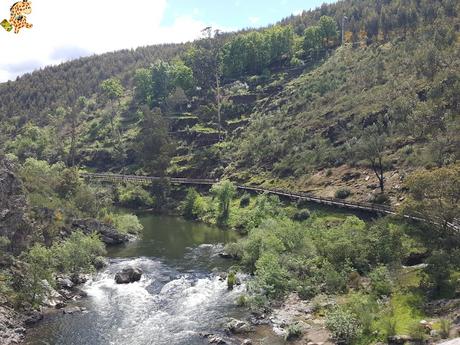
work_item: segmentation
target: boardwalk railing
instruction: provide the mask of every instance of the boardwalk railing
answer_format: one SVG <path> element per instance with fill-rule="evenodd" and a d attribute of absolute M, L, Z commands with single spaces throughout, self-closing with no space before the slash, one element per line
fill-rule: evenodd
<path fill-rule="evenodd" d="M 391 207 L 383 205 L 361 202 L 351 202 L 340 199 L 316 196 L 308 193 L 291 191 L 278 189 L 271 189 L 253 186 L 243 185 L 236 185 L 237 189 L 261 193 L 267 193 L 299 200 L 304 200 L 320 204 L 355 210 L 364 211 L 386 215 L 395 215 L 399 213 Z M 199 179 L 181 178 L 159 177 L 130 175 L 99 173 L 80 173 L 81 177 L 86 179 L 112 183 L 117 182 L 150 183 L 156 181 L 166 180 L 173 184 L 190 185 L 212 185 L 220 181 L 217 179 Z M 427 221 L 422 215 L 403 215 L 403 217 L 408 219 L 436 224 L 436 220 Z M 448 223 L 447 227 L 456 231 L 460 231 L 460 224 L 454 223 Z"/>
<path fill-rule="evenodd" d="M 273 194 L 290 198 L 295 199 L 305 200 L 321 204 L 345 208 L 389 214 L 397 214 L 391 207 L 368 203 L 350 202 L 339 199 L 315 196 L 311 194 L 300 192 L 295 192 L 278 189 L 271 189 L 245 185 L 236 185 L 237 189 L 256 192 Z M 150 183 L 155 181 L 166 180 L 173 184 L 192 185 L 212 185 L 220 181 L 217 179 L 199 179 L 160 177 L 129 175 L 99 173 L 80 173 L 81 177 L 92 180 L 96 180 L 104 182 L 123 182 L 146 183 Z"/>

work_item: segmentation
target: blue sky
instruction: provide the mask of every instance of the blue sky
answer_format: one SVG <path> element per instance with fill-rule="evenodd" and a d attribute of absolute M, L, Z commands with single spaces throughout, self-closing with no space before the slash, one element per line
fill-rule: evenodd
<path fill-rule="evenodd" d="M 132 1 L 110 0 L 66 0 L 64 7 L 56 5 L 56 0 L 32 0 L 32 13 L 26 17 L 28 22 L 34 24 L 32 29 L 23 29 L 16 35 L 0 28 L 0 47 L 6 54 L 0 54 L 0 82 L 12 80 L 23 74 L 48 65 L 53 65 L 83 56 L 161 43 L 176 43 L 189 41 L 199 38 L 201 30 L 208 26 L 225 31 L 231 31 L 251 27 L 258 27 L 274 23 L 289 15 L 320 6 L 325 1 L 313 0 L 183 0 L 138 0 Z M 0 20 L 9 17 L 9 7 L 15 0 L 2 0 L 0 4 Z"/>
<path fill-rule="evenodd" d="M 239 29 L 247 27 L 262 26 L 274 23 L 287 16 L 301 12 L 300 11 L 318 7 L 323 3 L 332 1 L 310 0 L 220 0 L 170 0 L 167 4 L 167 9 L 162 24 L 166 25 L 170 25 L 174 22 L 175 18 L 186 15 L 191 15 L 195 18 L 204 22 L 215 23 L 223 27 Z"/>

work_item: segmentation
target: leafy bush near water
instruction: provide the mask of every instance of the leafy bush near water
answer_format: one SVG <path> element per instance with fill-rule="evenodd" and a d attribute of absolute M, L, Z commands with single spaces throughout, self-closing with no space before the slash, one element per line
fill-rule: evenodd
<path fill-rule="evenodd" d="M 108 216 L 107 220 L 121 233 L 125 234 L 129 233 L 130 234 L 137 234 L 144 229 L 136 215 L 128 214 L 113 214 Z"/>
<path fill-rule="evenodd" d="M 118 187 L 117 191 L 119 203 L 123 206 L 136 208 L 141 207 L 151 207 L 155 205 L 155 200 L 153 196 L 141 186 L 132 184 L 126 184 L 128 185 Z"/>

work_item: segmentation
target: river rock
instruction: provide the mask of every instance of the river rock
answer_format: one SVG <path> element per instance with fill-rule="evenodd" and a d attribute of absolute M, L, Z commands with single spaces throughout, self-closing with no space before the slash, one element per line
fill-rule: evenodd
<path fill-rule="evenodd" d="M 225 340 L 224 340 L 220 337 L 216 336 L 212 336 L 208 338 L 208 342 L 211 344 L 227 344 Z"/>
<path fill-rule="evenodd" d="M 143 273 L 141 269 L 137 268 L 133 268 L 129 267 L 130 268 L 125 268 L 120 272 L 116 273 L 115 278 L 116 283 L 119 284 L 126 284 L 136 282 L 140 280 Z"/>
<path fill-rule="evenodd" d="M 33 325 L 37 323 L 43 319 L 43 313 L 39 311 L 35 310 L 31 310 L 25 314 L 24 323 L 28 326 Z"/>
<path fill-rule="evenodd" d="M 100 270 L 108 266 L 108 260 L 106 258 L 102 257 L 98 256 L 100 257 L 96 257 L 93 263 L 94 266 L 96 270 Z"/>
<path fill-rule="evenodd" d="M 412 341 L 412 339 L 410 336 L 406 335 L 398 335 L 394 336 L 388 337 L 388 344 L 391 345 L 403 345 L 408 342 Z"/>
<path fill-rule="evenodd" d="M 71 306 L 73 307 L 68 307 L 63 309 L 63 314 L 70 314 L 70 315 L 82 312 L 86 310 L 85 308 L 76 306 Z"/>
<path fill-rule="evenodd" d="M 73 274 L 71 278 L 70 278 L 72 282 L 76 285 L 80 285 L 86 283 L 88 280 L 88 276 L 83 274 Z"/>
<path fill-rule="evenodd" d="M 64 289 L 69 290 L 73 288 L 74 286 L 74 284 L 70 278 L 66 277 L 59 277 L 56 279 L 57 287 L 60 289 Z"/>
<path fill-rule="evenodd" d="M 3 345 L 10 345 L 17 344 L 21 343 L 24 338 L 25 330 L 19 314 L 16 313 L 13 309 L 6 306 L 0 305 L 0 343 Z"/>
<path fill-rule="evenodd" d="M 226 323 L 225 329 L 228 333 L 237 334 L 247 333 L 251 331 L 251 327 L 249 323 L 244 321 L 232 318 L 227 324 Z"/>
<path fill-rule="evenodd" d="M 130 236 L 126 234 L 120 234 L 114 227 L 100 221 L 93 219 L 78 219 L 73 221 L 72 226 L 73 231 L 81 231 L 86 234 L 91 234 L 95 232 L 101 235 L 101 241 L 108 245 L 115 245 L 124 243 L 130 241 Z"/>
<path fill-rule="evenodd" d="M 226 259 L 232 259 L 234 258 L 233 255 L 230 254 L 226 252 L 222 252 L 218 254 L 219 256 L 220 257 Z"/>

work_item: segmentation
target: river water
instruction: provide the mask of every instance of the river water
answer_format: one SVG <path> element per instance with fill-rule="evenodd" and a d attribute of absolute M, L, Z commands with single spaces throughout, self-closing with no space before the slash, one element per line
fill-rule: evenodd
<path fill-rule="evenodd" d="M 44 321 L 28 331 L 26 345 L 46 344 L 53 345 L 196 345 L 207 344 L 207 340 L 202 338 L 199 333 L 206 332 L 221 334 L 224 322 L 230 317 L 243 318 L 247 312 L 235 306 L 235 301 L 240 294 L 244 293 L 245 283 L 228 292 L 225 281 L 221 281 L 216 273 L 226 270 L 232 262 L 219 257 L 218 253 L 222 251 L 224 244 L 237 239 L 236 233 L 173 217 L 145 214 L 139 216 L 145 230 L 139 240 L 120 247 L 110 248 L 108 252 L 110 263 L 106 269 L 96 274 L 83 288 L 89 295 L 77 304 L 88 309 L 85 313 L 66 315 L 60 313 L 47 316 Z M 129 266 L 140 267 L 144 273 L 140 282 L 127 285 L 116 285 L 114 279 L 115 272 Z M 257 334 L 252 336 L 256 344 L 279 344 L 278 340 L 266 334 Z"/>

